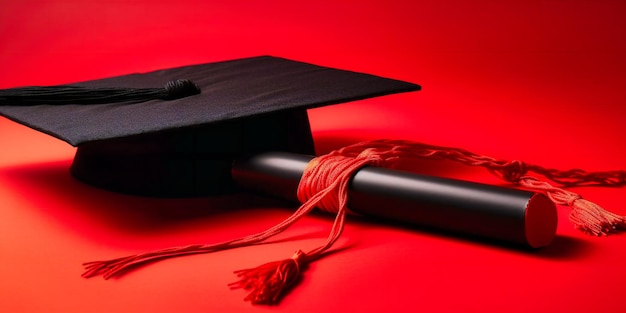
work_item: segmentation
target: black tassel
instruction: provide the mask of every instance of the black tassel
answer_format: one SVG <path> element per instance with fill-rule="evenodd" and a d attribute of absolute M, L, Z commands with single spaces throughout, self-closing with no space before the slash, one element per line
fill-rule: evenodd
<path fill-rule="evenodd" d="M 0 90 L 0 105 L 23 106 L 38 105 L 47 104 L 51 105 L 74 104 L 101 104 L 123 102 L 141 102 L 158 99 L 165 100 L 172 100 L 198 94 L 201 92 L 200 88 L 190 80 L 182 79 L 170 81 L 162 88 L 91 88 L 67 85 L 51 86 L 38 86 L 24 87 Z"/>

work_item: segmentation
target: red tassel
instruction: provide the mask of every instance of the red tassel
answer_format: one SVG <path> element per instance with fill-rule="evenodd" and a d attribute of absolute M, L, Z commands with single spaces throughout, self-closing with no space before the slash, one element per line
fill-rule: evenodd
<path fill-rule="evenodd" d="M 270 262 L 255 268 L 240 270 L 234 272 L 240 279 L 239 281 L 229 284 L 230 289 L 237 289 L 241 288 L 251 292 L 243 301 L 249 301 L 253 304 L 264 304 L 269 305 L 276 304 L 287 289 L 299 280 L 303 268 L 305 264 L 306 254 L 299 249 L 291 258 L 279 261 Z"/>
<path fill-rule="evenodd" d="M 570 219 L 579 230 L 592 235 L 607 235 L 618 230 L 626 229 L 626 218 L 610 212 L 572 192 L 554 186 L 530 176 L 525 176 L 527 172 L 534 172 L 563 186 L 626 186 L 626 171 L 590 172 L 579 170 L 561 171 L 515 161 L 510 162 L 472 153 L 458 148 L 441 147 L 400 140 L 381 140 L 360 143 L 346 147 L 315 159 L 309 163 L 298 188 L 298 197 L 303 204 L 294 214 L 275 226 L 257 234 L 221 243 L 205 245 L 191 245 L 159 250 L 111 260 L 85 263 L 86 271 L 82 276 L 87 277 L 99 275 L 109 278 L 133 266 L 156 260 L 184 255 L 213 252 L 258 244 L 284 231 L 316 207 L 336 214 L 335 221 L 326 242 L 322 245 L 305 253 L 299 250 L 289 259 L 268 263 L 255 268 L 235 271 L 240 280 L 228 285 L 233 289 L 241 288 L 250 292 L 245 300 L 255 304 L 276 304 L 289 288 L 299 280 L 304 266 L 321 257 L 337 241 L 343 230 L 347 208 L 349 182 L 354 173 L 364 166 L 394 167 L 400 159 L 409 160 L 423 158 L 453 160 L 467 165 L 484 167 L 504 179 L 528 189 L 543 192 L 556 204 L 567 205 L 571 207 Z"/>
<path fill-rule="evenodd" d="M 572 211 L 570 212 L 569 219 L 574 225 L 578 229 L 583 232 L 591 235 L 602 236 L 606 236 L 612 233 L 626 229 L 626 217 L 607 211 L 598 205 L 582 198 L 577 198 L 571 205 Z"/>
<path fill-rule="evenodd" d="M 378 158 L 366 154 L 357 159 L 334 155 L 317 158 L 315 162 L 311 162 L 309 170 L 304 176 L 298 193 L 303 203 L 298 210 L 288 218 L 263 232 L 237 239 L 215 244 L 203 244 L 175 247 L 109 260 L 83 263 L 86 270 L 82 277 L 101 275 L 106 279 L 119 274 L 132 267 L 161 259 L 193 254 L 208 253 L 257 244 L 282 232 L 292 225 L 309 212 L 315 207 L 319 207 L 335 213 L 336 217 L 326 242 L 320 246 L 305 253 L 301 251 L 296 252 L 292 258 L 280 261 L 268 263 L 255 268 L 238 271 L 234 272 L 240 277 L 239 281 L 228 285 L 233 289 L 240 288 L 250 291 L 249 295 L 244 299 L 255 304 L 275 304 L 289 287 L 299 280 L 302 268 L 310 262 L 321 257 L 337 240 L 341 234 L 344 226 L 347 207 L 348 184 L 353 174 L 362 167 L 371 164 L 376 164 Z"/>
<path fill-rule="evenodd" d="M 536 191 L 544 192 L 555 204 L 570 206 L 571 210 L 569 217 L 570 221 L 574 224 L 575 228 L 589 235 L 601 236 L 605 236 L 626 228 L 626 217 L 615 214 L 604 209 L 600 206 L 590 201 L 584 199 L 578 194 L 553 186 L 546 182 L 540 181 L 536 178 L 529 176 L 522 176 L 518 182 L 520 186 Z"/>

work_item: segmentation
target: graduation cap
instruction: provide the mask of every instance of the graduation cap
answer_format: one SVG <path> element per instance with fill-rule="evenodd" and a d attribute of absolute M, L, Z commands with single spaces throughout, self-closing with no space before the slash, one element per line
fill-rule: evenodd
<path fill-rule="evenodd" d="M 312 154 L 314 150 L 306 109 L 401 92 L 419 90 L 420 86 L 411 83 L 360 73 L 330 68 L 269 56 L 249 58 L 181 67 L 91 81 L 62 86 L 17 88 L 0 91 L 0 115 L 65 141 L 78 148 L 71 169 L 72 175 L 84 182 L 113 191 L 147 196 L 182 197 L 222 193 L 233 189 L 230 177 L 232 160 L 243 156 L 266 151 L 283 151 Z"/>

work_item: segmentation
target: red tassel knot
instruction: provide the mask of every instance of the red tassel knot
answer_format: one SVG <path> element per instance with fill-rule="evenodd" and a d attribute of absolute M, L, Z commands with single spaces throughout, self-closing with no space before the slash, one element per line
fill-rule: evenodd
<path fill-rule="evenodd" d="M 521 161 L 517 160 L 512 161 L 504 164 L 499 171 L 494 169 L 490 171 L 500 173 L 501 178 L 509 182 L 516 183 L 520 180 L 521 177 L 527 173 L 527 167 L 525 163 Z"/>
<path fill-rule="evenodd" d="M 291 258 L 279 261 L 272 262 L 253 268 L 235 271 L 240 280 L 228 285 L 232 289 L 236 289 L 241 288 L 250 292 L 244 300 L 249 301 L 254 304 L 276 304 L 280 299 L 284 291 L 298 281 L 301 275 L 301 271 L 306 264 L 306 254 L 299 249 Z"/>

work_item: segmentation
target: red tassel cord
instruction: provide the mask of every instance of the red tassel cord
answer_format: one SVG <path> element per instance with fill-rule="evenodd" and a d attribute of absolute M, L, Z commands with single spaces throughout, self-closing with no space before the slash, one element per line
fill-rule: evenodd
<path fill-rule="evenodd" d="M 338 150 L 339 154 L 346 156 L 357 156 L 365 150 L 378 155 L 387 166 L 393 166 L 398 160 L 441 159 L 449 160 L 472 166 L 484 167 L 497 176 L 507 181 L 529 190 L 546 194 L 556 204 L 569 206 L 571 210 L 569 218 L 576 228 L 590 235 L 600 236 L 626 229 L 626 217 L 608 211 L 593 202 L 584 199 L 578 194 L 554 186 L 527 174 L 533 172 L 564 187 L 587 186 L 620 187 L 626 185 L 626 171 L 621 170 L 598 172 L 589 172 L 579 169 L 574 169 L 565 171 L 546 168 L 537 165 L 527 164 L 518 160 L 508 161 L 477 154 L 458 148 L 437 146 L 402 140 L 377 140 L 358 143 Z"/>
<path fill-rule="evenodd" d="M 335 214 L 335 220 L 325 243 L 307 252 L 298 251 L 290 258 L 265 264 L 255 268 L 236 271 L 239 281 L 229 284 L 232 289 L 240 288 L 249 292 L 245 300 L 255 304 L 276 304 L 288 289 L 296 283 L 309 263 L 323 257 L 325 252 L 338 240 L 343 230 L 348 207 L 348 186 L 353 175 L 364 166 L 395 167 L 400 160 L 435 159 L 447 159 L 468 165 L 484 167 L 496 175 L 523 188 L 544 193 L 557 204 L 572 207 L 570 219 L 579 230 L 592 235 L 606 235 L 626 228 L 626 218 L 610 212 L 572 192 L 554 186 L 526 174 L 533 172 L 564 187 L 577 186 L 626 186 L 626 171 L 588 172 L 579 169 L 563 171 L 526 164 L 520 161 L 506 161 L 475 154 L 458 148 L 442 147 L 401 140 L 376 140 L 352 145 L 313 159 L 308 165 L 298 186 L 298 199 L 303 203 L 291 216 L 274 226 L 262 232 L 241 238 L 214 244 L 189 245 L 165 249 L 109 260 L 83 263 L 86 269 L 84 277 L 100 275 L 107 279 L 123 272 L 131 267 L 162 259 L 185 255 L 214 252 L 258 244 L 284 231 L 316 207 Z"/>
<path fill-rule="evenodd" d="M 240 277 L 239 281 L 229 285 L 232 289 L 243 288 L 251 293 L 244 299 L 255 304 L 275 304 L 287 288 L 298 280 L 302 270 L 308 263 L 321 257 L 339 238 L 344 228 L 345 218 L 347 211 L 347 198 L 349 182 L 354 173 L 364 166 L 369 165 L 377 165 L 378 159 L 366 156 L 358 158 L 350 158 L 333 155 L 326 155 L 313 160 L 304 174 L 299 187 L 299 198 L 303 203 L 295 213 L 277 225 L 263 232 L 242 238 L 211 245 L 191 245 L 159 250 L 105 261 L 97 261 L 84 263 L 86 270 L 83 277 L 91 277 L 97 275 L 101 275 L 106 279 L 119 274 L 131 267 L 160 259 L 192 254 L 208 253 L 257 244 L 282 232 L 316 207 L 336 213 L 336 217 L 330 233 L 324 244 L 307 252 L 298 251 L 292 258 L 286 260 L 268 263 L 255 268 L 234 272 Z"/>

